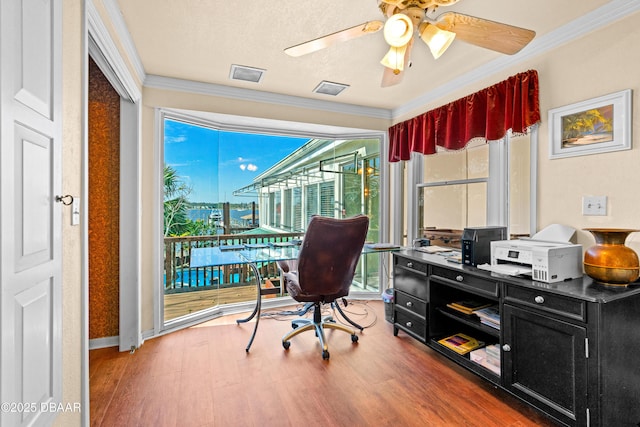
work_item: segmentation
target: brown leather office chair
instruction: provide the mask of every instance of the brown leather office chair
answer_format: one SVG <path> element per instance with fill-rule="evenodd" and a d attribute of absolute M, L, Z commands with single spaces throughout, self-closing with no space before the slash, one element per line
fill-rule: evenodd
<path fill-rule="evenodd" d="M 286 261 L 279 262 L 284 278 L 284 283 L 291 297 L 297 301 L 313 304 L 313 319 L 297 319 L 292 322 L 293 329 L 282 338 L 283 348 L 289 349 L 291 338 L 307 330 L 314 330 L 321 344 L 323 360 L 330 357 L 324 334 L 325 327 L 349 332 L 353 343 L 359 341 L 355 330 L 337 323 L 331 316 L 321 317 L 322 304 L 332 304 L 338 298 L 347 296 L 355 273 L 355 269 L 362 251 L 369 225 L 369 218 L 364 215 L 358 215 L 350 218 L 340 219 L 318 216 L 313 216 L 310 221 L 297 260 L 297 271 L 291 271 L 290 266 Z"/>

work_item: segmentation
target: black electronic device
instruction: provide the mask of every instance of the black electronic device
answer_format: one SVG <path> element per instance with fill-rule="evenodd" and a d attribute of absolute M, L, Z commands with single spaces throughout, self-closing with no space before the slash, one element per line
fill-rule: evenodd
<path fill-rule="evenodd" d="M 463 229 L 461 250 L 462 262 L 465 265 L 475 266 L 491 262 L 491 248 L 490 241 L 507 240 L 506 231 L 506 227 L 502 226 L 485 226 L 483 227 L 468 227 Z"/>

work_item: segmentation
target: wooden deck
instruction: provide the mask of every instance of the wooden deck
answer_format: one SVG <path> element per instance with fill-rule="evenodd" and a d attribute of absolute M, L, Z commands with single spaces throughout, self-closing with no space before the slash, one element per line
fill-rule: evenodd
<path fill-rule="evenodd" d="M 255 301 L 257 294 L 255 283 L 218 289 L 191 291 L 168 294 L 164 295 L 164 311 L 165 321 L 219 305 L 250 301 Z"/>

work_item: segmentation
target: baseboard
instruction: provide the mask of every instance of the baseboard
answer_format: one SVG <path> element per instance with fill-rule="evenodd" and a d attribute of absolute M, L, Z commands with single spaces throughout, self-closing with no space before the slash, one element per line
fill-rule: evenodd
<path fill-rule="evenodd" d="M 97 349 L 110 347 L 119 346 L 119 336 L 112 336 L 114 337 L 109 337 L 93 339 L 89 339 L 89 350 L 93 350 Z"/>

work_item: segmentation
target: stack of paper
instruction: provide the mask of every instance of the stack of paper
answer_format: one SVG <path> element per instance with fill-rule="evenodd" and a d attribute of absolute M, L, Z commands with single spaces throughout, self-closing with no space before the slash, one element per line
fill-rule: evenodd
<path fill-rule="evenodd" d="M 415 248 L 415 250 L 432 254 L 442 252 L 450 252 L 454 250 L 453 248 L 437 246 L 428 246 Z"/>
<path fill-rule="evenodd" d="M 486 347 L 474 350 L 470 354 L 470 359 L 475 362 L 488 369 L 498 375 L 500 375 L 500 350 L 498 344 L 494 344 Z"/>

